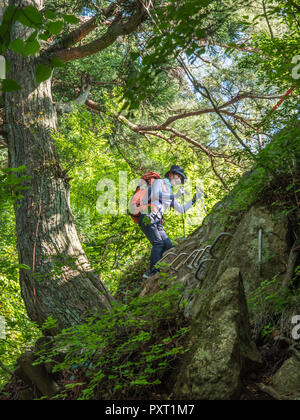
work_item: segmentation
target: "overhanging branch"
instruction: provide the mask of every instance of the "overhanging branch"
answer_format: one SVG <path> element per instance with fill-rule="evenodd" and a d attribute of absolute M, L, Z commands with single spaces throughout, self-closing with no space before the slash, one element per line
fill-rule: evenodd
<path fill-rule="evenodd" d="M 8 146 L 6 142 L 2 139 L 0 139 L 0 149 L 4 149 L 8 148 Z M 1 131 L 0 130 L 0 135 L 2 135 Z"/>
<path fill-rule="evenodd" d="M 67 49 L 71 47 L 83 39 L 89 34 L 93 31 L 101 24 L 105 23 L 106 26 L 109 23 L 106 20 L 114 16 L 117 11 L 119 11 L 120 4 L 124 3 L 124 0 L 117 0 L 109 6 L 100 10 L 96 15 L 86 21 L 79 27 L 75 29 L 64 37 L 53 47 L 48 48 L 46 54 L 49 54 L 53 52 L 53 49 L 58 50 L 62 50 Z"/>
<path fill-rule="evenodd" d="M 146 20 L 147 16 L 144 7 L 138 2 L 135 13 L 124 21 L 124 17 L 122 13 L 117 14 L 117 15 L 105 33 L 99 38 L 91 42 L 81 46 L 59 50 L 52 53 L 52 57 L 56 57 L 65 62 L 71 61 L 95 54 L 105 49 L 114 43 L 118 36 L 127 35 L 135 31 L 142 22 Z M 90 22 L 91 27 L 93 27 L 93 22 Z"/>

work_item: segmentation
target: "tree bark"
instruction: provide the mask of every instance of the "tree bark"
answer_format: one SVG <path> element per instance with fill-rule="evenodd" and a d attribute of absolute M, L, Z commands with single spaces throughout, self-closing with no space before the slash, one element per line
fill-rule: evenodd
<path fill-rule="evenodd" d="M 23 89 L 5 94 L 5 108 L 8 131 L 7 141 L 8 145 L 9 167 L 16 168 L 26 164 L 26 174 L 32 178 L 24 183 L 29 189 L 23 192 L 24 198 L 15 202 L 16 227 L 19 258 L 20 264 L 26 264 L 30 269 L 20 269 L 20 284 L 28 315 L 40 325 L 50 316 L 57 320 L 60 329 L 69 327 L 80 322 L 85 313 L 100 312 L 111 308 L 111 297 L 102 283 L 92 270 L 78 238 L 70 207 L 69 186 L 57 158 L 50 132 L 57 130 L 57 114 L 52 104 L 51 79 L 37 86 L 35 79 L 35 69 L 38 57 L 29 57 L 25 59 L 23 55 L 10 52 L 6 54 L 10 64 L 10 71 L 7 77 L 14 79 Z M 13 29 L 12 40 L 26 34 L 32 30 L 16 23 Z M 40 10 L 43 6 L 43 0 L 32 2 Z"/>

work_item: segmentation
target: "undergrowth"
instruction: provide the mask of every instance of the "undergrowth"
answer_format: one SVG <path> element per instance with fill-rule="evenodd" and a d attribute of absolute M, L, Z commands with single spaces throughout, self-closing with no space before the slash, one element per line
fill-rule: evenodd
<path fill-rule="evenodd" d="M 133 398 L 137 399 L 153 397 L 155 393 L 163 392 L 160 388 L 163 376 L 174 367 L 178 360 L 188 349 L 184 344 L 186 336 L 190 329 L 182 315 L 182 286 L 175 284 L 150 296 L 134 298 L 129 304 L 117 304 L 112 310 L 97 317 L 92 316 L 85 323 L 63 331 L 53 339 L 52 343 L 47 345 L 40 353 L 38 363 L 49 363 L 52 367 L 52 372 L 58 375 L 58 381 L 65 389 L 57 395 L 55 399 L 124 399 Z M 49 324 L 44 326 L 49 329 Z"/>
<path fill-rule="evenodd" d="M 283 336 L 288 336 L 290 335 L 292 315 L 296 313 L 300 306 L 300 288 L 296 286 L 299 280 L 299 271 L 300 267 L 296 267 L 295 274 L 289 287 L 281 288 L 281 282 L 278 275 L 274 276 L 271 280 L 263 280 L 259 288 L 252 292 L 248 298 L 249 312 L 253 335 L 256 340 L 267 337 L 272 334 L 279 334 Z"/>

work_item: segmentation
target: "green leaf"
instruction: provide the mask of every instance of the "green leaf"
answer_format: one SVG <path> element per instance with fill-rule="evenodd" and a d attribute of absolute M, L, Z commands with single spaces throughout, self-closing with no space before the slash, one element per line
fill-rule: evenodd
<path fill-rule="evenodd" d="M 77 382 L 79 383 L 74 383 L 66 384 L 65 387 L 67 389 L 73 389 L 75 387 L 81 386 L 86 384 L 83 382 Z"/>
<path fill-rule="evenodd" d="M 26 169 L 26 165 L 24 164 L 16 168 L 7 168 L 7 171 L 10 172 L 18 172 L 25 171 Z"/>
<path fill-rule="evenodd" d="M 65 22 L 58 20 L 60 21 L 51 22 L 47 24 L 47 30 L 51 33 L 55 35 L 58 35 L 61 31 L 63 27 L 64 23 Z"/>
<path fill-rule="evenodd" d="M 26 42 L 31 42 L 35 40 L 37 36 L 38 32 L 37 30 L 35 31 L 28 37 Z"/>
<path fill-rule="evenodd" d="M 29 270 L 31 269 L 28 265 L 24 264 L 16 264 L 16 265 L 15 267 L 19 269 L 24 269 Z"/>
<path fill-rule="evenodd" d="M 67 14 L 62 14 L 63 19 L 68 23 L 72 24 L 76 24 L 80 21 L 75 15 Z"/>
<path fill-rule="evenodd" d="M 13 51 L 20 54 L 22 53 L 24 48 L 24 44 L 22 40 L 18 38 L 17 38 L 9 44 L 9 48 Z"/>
<path fill-rule="evenodd" d="M 17 17 L 16 8 L 17 10 L 16 6 L 12 5 L 11 5 L 7 7 L 6 8 L 4 14 L 3 13 L 2 23 L 8 23 L 12 21 L 13 16 Z"/>
<path fill-rule="evenodd" d="M 46 80 L 51 77 L 52 70 L 50 67 L 43 64 L 41 64 L 37 66 L 36 71 L 36 75 L 35 75 L 37 83 L 40 83 Z"/>
<path fill-rule="evenodd" d="M 12 79 L 7 78 L 2 81 L 2 91 L 5 92 L 9 92 L 16 91 L 21 89 L 21 87 L 16 81 Z"/>
<path fill-rule="evenodd" d="M 29 27 L 40 28 L 42 25 L 43 21 L 42 14 L 38 11 L 36 7 L 32 6 L 26 6 L 19 14 L 17 18 L 18 21 L 24 25 Z"/>
<path fill-rule="evenodd" d="M 23 13 L 30 18 L 30 20 L 34 22 L 36 24 L 42 24 L 43 18 L 41 12 L 35 7 L 30 5 L 28 6 L 27 6 L 23 9 Z"/>
<path fill-rule="evenodd" d="M 62 60 L 57 57 L 54 57 L 53 59 L 52 57 L 51 64 L 53 67 L 61 67 L 65 66 L 65 64 Z"/>
<path fill-rule="evenodd" d="M 46 31 L 42 33 L 39 33 L 39 39 L 46 41 L 50 38 L 51 34 L 49 31 Z"/>
<path fill-rule="evenodd" d="M 25 58 L 29 56 L 29 55 L 33 55 L 37 53 L 40 49 L 40 45 L 38 41 L 36 40 L 31 41 L 33 42 L 27 42 L 24 48 L 24 56 Z"/>
<path fill-rule="evenodd" d="M 45 12 L 45 16 L 47 19 L 51 19 L 52 20 L 56 19 L 57 16 L 55 12 L 49 10 Z"/>
<path fill-rule="evenodd" d="M 296 185 L 293 183 L 291 184 L 286 187 L 286 191 L 289 191 Z"/>

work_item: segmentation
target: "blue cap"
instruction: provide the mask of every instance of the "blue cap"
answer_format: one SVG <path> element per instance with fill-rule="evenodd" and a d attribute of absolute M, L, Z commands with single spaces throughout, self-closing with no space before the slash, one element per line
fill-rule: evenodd
<path fill-rule="evenodd" d="M 172 165 L 170 169 L 165 175 L 165 177 L 169 177 L 170 173 L 175 173 L 181 176 L 182 183 L 183 185 L 187 178 L 184 172 L 184 169 L 181 167 L 177 165 Z"/>

